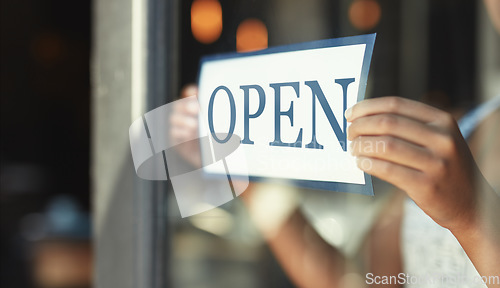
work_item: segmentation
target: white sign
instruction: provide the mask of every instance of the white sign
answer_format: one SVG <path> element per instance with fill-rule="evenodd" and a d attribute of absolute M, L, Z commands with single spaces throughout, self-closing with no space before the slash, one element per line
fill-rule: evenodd
<path fill-rule="evenodd" d="M 223 145 L 236 135 L 242 141 L 239 147 L 244 153 L 237 154 L 243 158 L 232 162 L 231 177 L 235 175 L 250 176 L 250 179 L 273 178 L 290 180 L 301 186 L 373 195 L 371 178 L 358 168 L 354 158 L 347 150 L 345 110 L 364 98 L 368 72 L 375 38 L 375 34 L 319 41 L 274 48 L 246 54 L 230 54 L 207 57 L 202 60 L 199 76 L 200 135 L 211 135 L 210 145 L 201 149 L 203 154 L 214 154 L 214 145 Z M 203 169 L 207 174 L 226 175 L 224 167 L 206 165 Z"/>

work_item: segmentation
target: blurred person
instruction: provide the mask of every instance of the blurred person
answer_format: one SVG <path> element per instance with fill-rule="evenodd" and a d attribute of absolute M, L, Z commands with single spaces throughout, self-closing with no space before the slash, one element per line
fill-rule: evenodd
<path fill-rule="evenodd" d="M 395 193 L 387 207 L 382 211 L 367 237 L 363 253 L 367 254 L 364 271 L 357 270 L 340 251 L 326 242 L 315 231 L 297 206 L 289 203 L 281 203 L 275 208 L 281 215 L 279 220 L 268 219 L 266 226 L 257 220 L 267 213 L 253 208 L 259 203 L 259 188 L 252 183 L 242 197 L 275 256 L 294 283 L 300 287 L 362 287 L 367 284 L 389 287 L 500 287 L 500 194 L 500 179 L 499 174 L 500 148 L 500 95 L 491 101 L 482 104 L 462 118 L 459 126 L 451 114 L 422 103 L 397 97 L 385 97 L 361 101 L 346 112 L 345 117 L 351 124 L 348 129 L 348 139 L 352 141 L 350 151 L 356 156 L 359 168 L 370 174 L 388 182 L 405 192 Z M 177 106 L 171 120 L 175 127 L 170 134 L 179 140 L 190 139 L 198 133 L 197 119 L 198 108 L 194 100 L 193 105 Z M 492 21 L 500 34 L 500 0 L 485 0 Z M 201 166 L 196 147 L 184 147 L 178 152 L 197 168 Z M 181 97 L 197 95 L 197 86 L 191 85 L 182 90 Z M 369 273 L 363 281 L 351 281 L 350 272 Z M 379 141 L 384 141 L 386 149 L 380 150 L 366 149 Z M 413 284 L 405 276 L 412 276 L 420 282 Z"/>

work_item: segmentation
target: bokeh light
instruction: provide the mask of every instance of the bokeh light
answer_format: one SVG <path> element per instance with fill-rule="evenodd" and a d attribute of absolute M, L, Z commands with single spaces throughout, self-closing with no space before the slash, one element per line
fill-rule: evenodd
<path fill-rule="evenodd" d="M 191 27 L 194 38 L 198 41 L 204 44 L 210 44 L 216 41 L 220 37 L 222 30 L 223 26 L 222 17 L 222 8 L 218 0 L 196 0 L 192 3 L 191 10 Z"/>
<path fill-rule="evenodd" d="M 240 23 L 237 29 L 236 42 L 236 46 L 238 52 L 246 52 L 259 50 L 264 49 L 268 47 L 268 31 L 264 23 L 257 19 L 249 18 Z"/>
<path fill-rule="evenodd" d="M 356 28 L 364 31 L 369 30 L 373 28 L 377 25 L 380 20 L 381 16 L 381 8 L 379 4 L 376 0 L 355 0 L 351 5 L 349 9 L 349 19 L 352 25 Z"/>

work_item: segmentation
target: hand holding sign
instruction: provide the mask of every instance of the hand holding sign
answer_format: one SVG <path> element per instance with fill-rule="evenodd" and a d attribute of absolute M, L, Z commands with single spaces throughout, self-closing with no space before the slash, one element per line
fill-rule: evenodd
<path fill-rule="evenodd" d="M 440 225 L 450 230 L 460 243 L 478 271 L 483 275 L 498 275 L 500 264 L 500 218 L 500 197 L 487 182 L 476 164 L 464 139 L 451 115 L 424 104 L 401 98 L 387 97 L 363 101 L 346 112 L 347 120 L 353 122 L 348 131 L 348 138 L 352 140 L 352 153 L 358 157 L 359 167 L 369 173 L 393 184 L 405 191 L 424 212 Z M 386 144 L 384 150 L 373 151 L 364 147 L 378 141 Z M 498 287 L 491 282 L 490 287 Z"/>
<path fill-rule="evenodd" d="M 348 130 L 348 139 L 352 141 L 352 153 L 357 156 L 360 169 L 391 183 L 402 189 L 435 221 L 442 226 L 450 229 L 469 225 L 477 217 L 476 202 L 478 198 L 477 179 L 484 180 L 479 171 L 454 119 L 450 114 L 424 104 L 407 99 L 392 97 L 364 100 L 346 112 L 346 119 L 352 123 Z M 384 149 L 365 149 L 377 142 L 383 144 Z"/>

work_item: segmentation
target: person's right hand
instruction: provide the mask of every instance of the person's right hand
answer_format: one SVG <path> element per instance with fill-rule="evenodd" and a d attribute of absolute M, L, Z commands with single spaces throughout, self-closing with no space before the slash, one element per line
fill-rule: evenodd
<path fill-rule="evenodd" d="M 188 99 L 174 103 L 174 109 L 172 114 L 170 117 L 171 126 L 170 131 L 170 135 L 175 143 L 184 143 L 181 145 L 177 145 L 176 149 L 182 158 L 197 168 L 201 168 L 201 158 L 198 137 L 198 125 L 199 105 L 196 98 L 192 97 Z M 193 84 L 184 87 L 181 92 L 181 98 L 186 98 L 192 96 L 197 96 L 198 90 L 197 86 Z"/>

